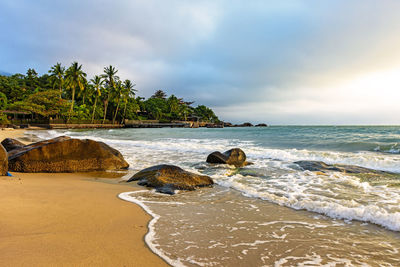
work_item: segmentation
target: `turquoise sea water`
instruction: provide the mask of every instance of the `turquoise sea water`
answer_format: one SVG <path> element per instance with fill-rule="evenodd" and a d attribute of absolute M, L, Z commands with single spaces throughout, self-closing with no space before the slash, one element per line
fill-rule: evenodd
<path fill-rule="evenodd" d="M 139 203 L 155 216 L 146 240 L 152 249 L 173 265 L 233 266 L 266 266 L 315 265 L 343 266 L 362 265 L 400 266 L 400 151 L 400 126 L 273 126 L 267 128 L 179 129 L 129 129 L 62 131 L 45 131 L 36 133 L 39 137 L 46 138 L 64 135 L 80 138 L 90 138 L 105 142 L 121 151 L 130 164 L 131 173 L 153 165 L 165 163 L 178 165 L 188 170 L 209 175 L 215 180 L 216 186 L 211 189 L 202 189 L 195 192 L 181 192 L 173 196 L 160 195 L 147 190 L 141 193 L 126 194 L 125 199 Z M 303 170 L 293 162 L 299 160 L 317 160 L 332 164 L 338 163 L 354 165 L 395 173 L 388 176 L 363 177 L 339 173 L 317 173 Z M 237 169 L 231 166 L 205 164 L 206 155 L 216 150 L 225 151 L 234 147 L 242 148 L 253 165 Z"/>

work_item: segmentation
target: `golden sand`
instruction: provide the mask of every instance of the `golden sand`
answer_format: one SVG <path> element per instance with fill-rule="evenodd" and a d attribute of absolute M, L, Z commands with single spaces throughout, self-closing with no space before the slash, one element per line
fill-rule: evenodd
<path fill-rule="evenodd" d="M 0 177 L 0 266 L 166 266 L 167 264 L 149 250 L 144 242 L 143 238 L 147 230 L 147 224 L 150 218 L 140 207 L 128 202 L 124 202 L 117 197 L 119 193 L 134 190 L 134 187 L 116 183 L 115 180 L 97 179 L 88 174 L 57 174 L 39 173 L 33 174 L 13 173 L 14 177 Z M 23 135 L 23 130 L 0 131 L 0 140 L 9 137 L 18 137 Z"/>
<path fill-rule="evenodd" d="M 2 128 L 4 129 L 0 129 L 0 142 L 4 140 L 6 138 L 19 138 L 23 137 L 23 136 L 26 131 L 25 129 L 18 129 L 6 128 Z"/>

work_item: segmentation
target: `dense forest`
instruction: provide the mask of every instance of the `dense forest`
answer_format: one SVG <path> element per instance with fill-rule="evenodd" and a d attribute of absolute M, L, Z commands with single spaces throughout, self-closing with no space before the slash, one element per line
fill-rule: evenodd
<path fill-rule="evenodd" d="M 111 65 L 104 68 L 104 72 L 89 79 L 79 63 L 74 62 L 67 68 L 58 63 L 51 67 L 47 74 L 39 76 L 35 69 L 28 69 L 26 75 L 16 74 L 8 76 L 0 75 L 0 110 L 24 111 L 34 115 L 38 119 L 48 119 L 62 121 L 68 123 L 82 122 L 91 123 L 122 123 L 125 119 L 134 120 L 158 120 L 162 122 L 168 122 L 176 120 L 185 121 L 189 118 L 195 117 L 202 121 L 215 123 L 220 121 L 211 109 L 203 105 L 192 107 L 193 102 L 186 101 L 173 95 L 168 96 L 164 91 L 158 90 L 148 99 L 138 96 L 136 86 L 132 80 L 119 78 L 117 69 Z M 2 124 L 7 123 L 7 118 L 4 113 L 0 119 Z"/>

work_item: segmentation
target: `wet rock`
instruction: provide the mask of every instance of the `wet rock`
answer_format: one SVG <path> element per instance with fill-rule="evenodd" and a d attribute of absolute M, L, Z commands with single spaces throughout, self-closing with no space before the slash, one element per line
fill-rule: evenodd
<path fill-rule="evenodd" d="M 2 176 L 6 176 L 8 171 L 8 156 L 7 152 L 3 146 L 1 144 L 0 147 L 0 175 Z"/>
<path fill-rule="evenodd" d="M 240 167 L 248 165 L 246 161 L 246 154 L 239 148 L 234 148 L 232 149 L 227 151 L 223 153 L 216 151 L 208 155 L 206 162 L 211 163 L 227 164 L 237 166 L 235 167 Z"/>
<path fill-rule="evenodd" d="M 171 185 L 165 185 L 165 186 L 157 188 L 156 187 L 156 192 L 166 194 L 173 195 L 175 194 L 175 190 L 173 186 Z"/>
<path fill-rule="evenodd" d="M 312 171 L 318 172 L 322 172 L 324 173 L 328 171 L 339 172 L 353 174 L 384 174 L 389 172 L 380 171 L 352 165 L 336 164 L 333 165 L 327 164 L 321 161 L 296 161 L 295 164 L 299 165 L 302 169 Z"/>
<path fill-rule="evenodd" d="M 86 139 L 82 140 L 78 139 L 73 139 L 64 136 L 44 141 L 38 142 L 16 149 L 12 150 L 8 153 L 9 169 L 13 171 L 22 172 L 77 172 L 96 171 L 115 170 L 128 168 L 129 164 L 125 161 L 121 153 L 104 143 Z"/>
<path fill-rule="evenodd" d="M 5 138 L 1 143 L 6 150 L 8 152 L 15 149 L 21 148 L 26 145 L 15 139 L 9 138 Z"/>
<path fill-rule="evenodd" d="M 256 127 L 267 127 L 268 125 L 264 123 L 259 123 L 261 124 L 257 124 Z"/>
<path fill-rule="evenodd" d="M 147 168 L 140 171 L 131 177 L 127 182 L 138 181 L 139 185 L 156 188 L 156 191 L 159 192 L 169 194 L 174 194 L 174 190 L 195 190 L 196 187 L 200 187 L 209 186 L 214 183 L 212 179 L 208 176 L 192 173 L 184 170 L 178 166 L 162 164 L 163 165 L 158 165 Z"/>

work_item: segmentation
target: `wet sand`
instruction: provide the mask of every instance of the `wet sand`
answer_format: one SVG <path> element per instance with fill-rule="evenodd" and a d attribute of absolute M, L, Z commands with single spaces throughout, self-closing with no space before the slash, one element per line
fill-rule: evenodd
<path fill-rule="evenodd" d="M 36 174 L 12 173 L 14 177 L 0 177 L 0 266 L 166 266 L 167 264 L 149 250 L 143 239 L 146 232 L 150 216 L 138 206 L 121 200 L 117 197 L 120 192 L 135 190 L 133 186 L 117 184 L 117 179 L 94 178 L 94 174 L 56 174 L 40 173 Z M 7 137 L 19 138 L 24 135 L 25 130 L 0 130 L 0 141 Z"/>

